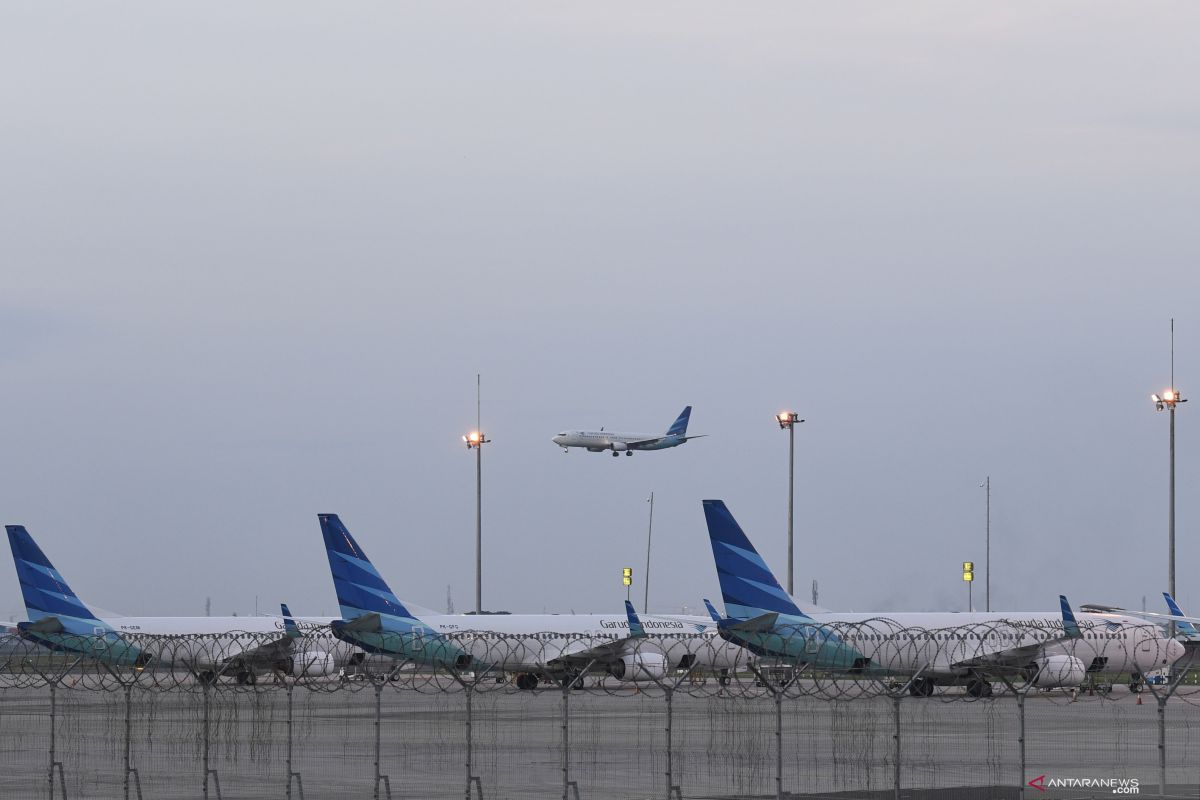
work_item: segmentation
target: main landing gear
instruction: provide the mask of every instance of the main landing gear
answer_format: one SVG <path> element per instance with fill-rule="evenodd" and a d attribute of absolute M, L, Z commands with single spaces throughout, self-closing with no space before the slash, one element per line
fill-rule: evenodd
<path fill-rule="evenodd" d="M 633 450 L 627 450 L 623 452 L 627 456 L 633 456 Z M 621 453 L 615 450 L 610 454 L 614 457 L 618 457 Z"/>
<path fill-rule="evenodd" d="M 967 694 L 973 698 L 989 698 L 993 696 L 993 691 L 991 683 L 976 677 L 972 677 L 967 684 Z"/>
<path fill-rule="evenodd" d="M 539 681 L 537 676 L 529 673 L 521 673 L 516 676 L 516 685 L 518 689 L 526 691 L 536 689 Z"/>
<path fill-rule="evenodd" d="M 909 684 L 909 694 L 915 697 L 929 697 L 933 695 L 934 691 L 934 684 L 932 680 L 927 678 L 916 678 Z"/>

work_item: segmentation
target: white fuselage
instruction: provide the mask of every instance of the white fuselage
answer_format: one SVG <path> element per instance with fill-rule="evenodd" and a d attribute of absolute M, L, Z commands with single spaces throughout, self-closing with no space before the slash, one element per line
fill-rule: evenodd
<path fill-rule="evenodd" d="M 565 431 L 551 438 L 553 442 L 563 448 L 583 448 L 593 452 L 601 452 L 607 450 L 630 452 L 640 450 L 658 450 L 683 444 L 686 440 L 686 436 L 669 434 L 647 434 L 578 430 L 576 431 Z"/>
<path fill-rule="evenodd" d="M 1169 665 L 1183 655 L 1183 645 L 1166 637 L 1160 627 L 1132 617 L 1116 614 L 1078 613 L 1077 620 L 1082 637 L 1064 639 L 1062 615 L 1018 613 L 927 613 L 860 614 L 828 613 L 810 615 L 818 625 L 836 631 L 845 644 L 881 668 L 904 673 L 924 669 L 928 675 L 962 675 L 966 670 L 953 666 L 1003 654 L 1016 648 L 1036 646 L 1036 658 L 1051 656 L 1072 656 L 1081 660 L 1089 670 L 1107 673 L 1146 673 Z"/>
<path fill-rule="evenodd" d="M 255 616 L 235 617 L 114 617 L 101 619 L 149 657 L 152 665 L 178 665 L 198 670 L 215 670 L 270 642 L 286 639 L 283 618 Z M 320 652 L 322 656 L 329 655 L 340 663 L 346 662 L 353 650 L 329 635 L 330 618 L 295 617 L 297 624 L 304 635 L 295 640 L 292 647 L 299 652 Z"/>

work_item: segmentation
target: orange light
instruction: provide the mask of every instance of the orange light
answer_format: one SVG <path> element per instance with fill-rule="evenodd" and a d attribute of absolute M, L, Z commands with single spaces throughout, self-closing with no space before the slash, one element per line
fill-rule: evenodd
<path fill-rule="evenodd" d="M 1166 402 L 1172 402 L 1177 398 L 1173 390 L 1168 390 L 1163 393 L 1163 400 Z"/>

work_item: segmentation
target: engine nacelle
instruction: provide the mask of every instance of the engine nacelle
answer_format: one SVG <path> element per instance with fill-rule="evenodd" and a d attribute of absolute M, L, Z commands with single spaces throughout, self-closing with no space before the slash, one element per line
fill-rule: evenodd
<path fill-rule="evenodd" d="M 288 657 L 285 672 L 289 675 L 295 677 L 315 677 L 332 675 L 337 673 L 338 669 L 334 655 L 325 651 L 315 650 L 295 653 Z"/>
<path fill-rule="evenodd" d="M 621 681 L 628 682 L 640 682 L 660 680 L 666 676 L 667 670 L 666 659 L 663 655 L 655 653 L 624 655 L 621 660 L 609 665 L 609 674 Z"/>
<path fill-rule="evenodd" d="M 620 452 L 626 451 L 629 449 L 629 445 L 624 442 L 611 442 L 611 448 L 613 451 Z"/>
<path fill-rule="evenodd" d="M 1066 655 L 1051 655 L 1045 657 L 1035 664 L 1037 672 L 1034 682 L 1035 687 L 1043 688 L 1070 687 L 1080 685 L 1087 677 L 1087 668 L 1083 661 L 1077 657 Z"/>

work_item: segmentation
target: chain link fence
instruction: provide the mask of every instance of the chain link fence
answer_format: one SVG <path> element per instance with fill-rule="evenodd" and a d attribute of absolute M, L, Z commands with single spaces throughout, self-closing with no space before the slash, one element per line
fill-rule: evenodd
<path fill-rule="evenodd" d="M 937 648 L 989 642 L 1000 628 L 932 632 L 890 628 L 898 661 L 835 671 L 751 656 L 728 668 L 710 669 L 723 642 L 687 642 L 693 659 L 666 659 L 667 668 L 617 678 L 611 666 L 515 672 L 515 663 L 546 664 L 559 635 L 461 637 L 452 650 L 472 653 L 470 664 L 364 655 L 314 627 L 292 653 L 259 670 L 244 662 L 240 655 L 278 639 L 267 634 L 166 637 L 121 635 L 123 643 L 144 655 L 131 664 L 78 655 L 96 648 L 59 639 L 57 652 L 20 637 L 0 637 L 0 798 L 62 798 L 504 798 L 1018 797 L 1059 786 L 1057 797 L 1140 796 L 1200 797 L 1200 696 L 1189 654 L 1158 676 L 1090 672 L 1080 688 L 1040 687 L 1037 668 L 965 672 L 958 684 L 924 688 L 925 669 L 898 669 L 916 653 L 936 665 Z M 1081 638 L 1071 643 L 1073 656 L 1089 666 L 1124 640 Z M 631 642 L 632 657 L 664 653 L 664 644 L 651 639 Z M 837 632 L 840 639 L 882 634 L 878 622 Z M 1130 635 L 1131 649 L 1155 639 Z"/>

